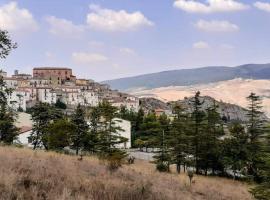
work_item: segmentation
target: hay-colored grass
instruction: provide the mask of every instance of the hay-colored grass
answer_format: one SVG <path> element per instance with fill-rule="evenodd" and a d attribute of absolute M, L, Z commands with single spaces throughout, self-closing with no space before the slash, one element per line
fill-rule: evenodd
<path fill-rule="evenodd" d="M 94 157 L 84 157 L 83 161 L 79 161 L 77 157 L 64 155 L 50 152 L 45 152 L 9 147 L 0 147 L 0 200 L 30 199 L 34 200 L 45 199 L 56 200 L 73 199 L 84 200 L 82 199 L 105 200 L 143 200 L 147 199 L 160 200 L 177 200 L 202 199 L 225 200 L 229 199 L 234 200 L 251 200 L 252 198 L 248 191 L 248 186 L 243 183 L 222 178 L 212 177 L 195 176 L 195 182 L 190 188 L 188 179 L 185 174 L 178 175 L 174 173 L 170 174 L 156 172 L 154 165 L 143 161 L 136 160 L 134 165 L 125 165 L 116 172 L 110 173 L 104 164 Z"/>

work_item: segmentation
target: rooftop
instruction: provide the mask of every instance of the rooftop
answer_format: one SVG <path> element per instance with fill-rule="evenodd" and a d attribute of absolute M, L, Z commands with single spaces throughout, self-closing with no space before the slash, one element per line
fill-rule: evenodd
<path fill-rule="evenodd" d="M 35 67 L 37 68 L 33 68 L 33 70 L 73 70 L 71 68 L 59 67 Z"/>

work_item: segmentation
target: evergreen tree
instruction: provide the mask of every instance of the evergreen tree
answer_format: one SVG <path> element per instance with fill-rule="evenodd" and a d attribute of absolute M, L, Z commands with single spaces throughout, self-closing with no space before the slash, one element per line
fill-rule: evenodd
<path fill-rule="evenodd" d="M 92 107 L 89 116 L 89 122 L 90 122 L 89 126 L 89 130 L 84 141 L 84 149 L 92 153 L 97 153 L 98 149 L 97 149 L 99 142 L 99 134 L 101 119 L 101 115 L 100 111 L 98 107 Z"/>
<path fill-rule="evenodd" d="M 65 110 L 67 107 L 67 105 L 59 99 L 58 98 L 55 104 L 55 107 L 61 109 Z"/>
<path fill-rule="evenodd" d="M 71 142 L 70 137 L 71 139 L 71 134 L 72 134 L 75 128 L 74 124 L 72 124 L 69 120 L 65 119 L 60 119 L 53 122 L 53 123 L 48 126 L 48 132 L 50 133 L 48 136 L 48 148 L 54 150 L 63 150 L 64 147 L 66 147 L 70 146 Z"/>
<path fill-rule="evenodd" d="M 31 110 L 31 114 L 33 122 L 33 127 L 32 132 L 30 136 L 30 140 L 32 141 L 33 149 L 44 147 L 47 151 L 49 149 L 48 142 L 49 135 L 48 128 L 51 123 L 55 120 L 63 118 L 63 114 L 58 110 L 54 107 L 47 103 L 42 103 L 40 102 L 35 105 Z"/>
<path fill-rule="evenodd" d="M 8 107 L 7 97 L 12 94 L 12 90 L 7 87 L 4 81 L 2 76 L 0 76 L 0 142 L 3 142 L 7 144 L 11 144 L 18 134 L 18 130 L 15 126 L 14 124 L 16 120 L 16 114 L 12 109 Z M 7 31 L 4 31 L 0 29 L 0 59 L 2 59 L 6 58 L 12 49 L 16 48 L 16 44 L 12 42 L 9 36 Z"/>
<path fill-rule="evenodd" d="M 248 170 L 249 174 L 253 176 L 254 180 L 258 181 L 260 179 L 259 175 L 258 170 L 259 165 L 262 163 L 262 158 L 261 154 L 262 150 L 262 138 L 264 135 L 265 131 L 264 127 L 265 125 L 265 121 L 263 118 L 262 106 L 262 102 L 261 98 L 254 93 L 251 93 L 247 98 L 248 102 L 249 100 L 248 112 L 247 117 L 248 115 L 249 121 L 247 127 L 249 138 L 248 150 L 249 154 L 249 161 Z"/>
<path fill-rule="evenodd" d="M 83 107 L 79 104 L 76 109 L 74 113 L 71 117 L 71 122 L 74 124 L 75 128 L 73 134 L 71 135 L 71 139 L 72 143 L 71 147 L 76 150 L 76 155 L 78 155 L 79 151 L 79 150 L 84 148 L 84 143 L 88 133 L 89 127 L 85 119 L 85 113 Z"/>
<path fill-rule="evenodd" d="M 139 139 L 143 140 L 145 145 L 146 150 L 147 152 L 148 148 L 152 148 L 156 146 L 157 146 L 157 139 L 155 138 L 158 138 L 162 132 L 161 126 L 155 114 L 153 113 L 149 113 L 144 117 L 143 122 L 140 127 L 140 129 L 137 134 L 138 134 Z"/>
<path fill-rule="evenodd" d="M 122 130 L 118 125 L 117 127 L 117 121 L 120 121 L 116 119 L 118 113 L 118 109 L 110 104 L 109 102 L 105 101 L 101 102 L 98 107 L 101 115 L 101 120 L 99 134 L 99 153 L 100 157 L 105 159 L 108 160 L 109 166 L 109 168 L 113 170 L 118 168 L 121 164 L 123 160 L 127 155 L 126 152 L 118 148 L 117 149 L 117 145 L 123 143 L 127 141 L 127 139 L 121 136 L 120 137 L 119 131 L 123 131 Z"/>
<path fill-rule="evenodd" d="M 191 116 L 192 124 L 191 123 L 192 129 L 192 138 L 193 154 L 195 163 L 196 173 L 197 175 L 199 172 L 199 158 L 201 138 L 202 134 L 204 130 L 204 125 L 205 113 L 202 109 L 203 101 L 201 101 L 200 94 L 199 90 L 195 95 L 193 100 L 191 102 L 192 108 L 192 112 Z"/>
<path fill-rule="evenodd" d="M 157 169 L 160 171 L 165 171 L 169 172 L 170 168 L 171 158 L 169 150 L 168 139 L 168 135 L 169 131 L 170 121 L 165 114 L 162 114 L 158 119 L 159 125 L 160 123 L 160 128 L 159 133 L 155 136 L 154 140 L 155 140 L 154 145 L 158 150 L 156 153 L 156 155 L 154 157 Z"/>
<path fill-rule="evenodd" d="M 19 132 L 19 130 L 14 124 L 16 120 L 16 115 L 12 109 L 8 108 L 6 104 L 2 104 L 0 108 L 0 142 L 2 142 L 6 144 L 12 144 L 13 142 L 16 138 Z"/>
<path fill-rule="evenodd" d="M 248 144 L 248 135 L 245 130 L 244 126 L 243 126 L 238 122 L 236 122 L 231 125 L 229 129 L 230 131 L 231 137 L 224 140 L 223 162 L 227 169 L 232 169 L 234 174 L 234 179 L 236 176 L 237 171 L 238 173 L 246 167 L 246 165 L 248 157 L 248 148 L 247 150 Z"/>
<path fill-rule="evenodd" d="M 200 136 L 200 145 L 199 160 L 199 164 L 200 168 L 204 170 L 204 174 L 207 175 L 209 167 L 210 168 L 211 168 L 213 174 L 215 170 L 220 170 L 221 164 L 221 146 L 219 138 L 223 133 L 223 128 L 222 121 L 220 115 L 217 110 L 217 106 L 215 101 L 214 100 L 211 106 L 207 108 L 206 112 L 205 127 Z"/>
<path fill-rule="evenodd" d="M 267 131 L 263 138 L 262 147 L 262 158 L 263 162 L 260 166 L 259 171 L 261 178 L 262 176 L 261 181 L 256 187 L 252 189 L 252 193 L 255 197 L 256 198 L 260 200 L 269 200 L 270 196 L 270 137 L 269 130 L 267 130 Z"/>
<path fill-rule="evenodd" d="M 172 125 L 170 130 L 169 139 L 169 145 L 171 150 L 172 162 L 177 165 L 176 166 L 177 173 L 181 173 L 181 165 L 186 165 L 186 159 L 190 152 L 190 144 L 188 132 L 189 132 L 188 128 L 189 124 L 189 120 L 188 115 L 185 109 L 179 104 L 175 104 L 173 107 L 174 120 L 172 121 Z"/>

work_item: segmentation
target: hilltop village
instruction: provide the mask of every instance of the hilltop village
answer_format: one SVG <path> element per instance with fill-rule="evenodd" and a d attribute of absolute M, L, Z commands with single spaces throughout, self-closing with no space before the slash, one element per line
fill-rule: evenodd
<path fill-rule="evenodd" d="M 109 85 L 105 84 L 101 84 L 88 79 L 81 79 L 72 74 L 72 69 L 68 68 L 50 67 L 33 68 L 33 74 L 28 74 L 20 73 L 17 69 L 12 76 L 8 76 L 6 72 L 2 71 L 0 74 L 3 78 L 8 88 L 12 88 L 13 92 L 8 96 L 8 104 L 16 110 L 25 111 L 33 106 L 38 102 L 54 104 L 58 101 L 66 104 L 69 109 L 75 108 L 79 104 L 85 106 L 97 106 L 99 102 L 106 100 L 114 106 L 119 108 L 123 106 L 130 110 L 138 111 L 139 107 L 139 100 L 137 97 L 111 89 Z"/>

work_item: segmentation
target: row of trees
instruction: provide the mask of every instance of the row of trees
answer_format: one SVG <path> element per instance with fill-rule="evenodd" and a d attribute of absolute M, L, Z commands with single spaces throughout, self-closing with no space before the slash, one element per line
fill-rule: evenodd
<path fill-rule="evenodd" d="M 173 107 L 173 119 L 169 118 L 164 114 L 158 117 L 153 113 L 149 113 L 144 116 L 142 111 L 135 113 L 122 109 L 119 114 L 124 118 L 131 120 L 133 125 L 133 137 L 135 137 L 133 145 L 142 149 L 155 148 L 155 154 L 154 159 L 158 170 L 163 171 L 170 171 L 170 165 L 176 165 L 177 173 L 181 173 L 181 168 L 186 169 L 186 167 L 193 168 L 196 174 L 208 174 L 231 175 L 235 178 L 245 178 L 254 180 L 261 185 L 252 191 L 257 198 L 269 197 L 269 177 L 270 170 L 269 161 L 270 157 L 269 136 L 269 132 L 266 119 L 262 111 L 261 98 L 252 92 L 247 98 L 249 102 L 247 114 L 248 122 L 232 121 L 228 123 L 223 121 L 218 111 L 218 107 L 214 101 L 206 110 L 202 109 L 203 100 L 200 96 L 200 92 L 197 92 L 193 99 L 191 100 L 192 112 L 188 111 L 182 106 L 176 103 Z"/>
<path fill-rule="evenodd" d="M 77 155 L 81 152 L 88 152 L 93 154 L 97 154 L 100 158 L 106 159 L 110 161 L 111 167 L 118 167 L 121 163 L 122 159 L 126 157 L 126 152 L 116 147 L 118 144 L 126 142 L 127 139 L 119 135 L 120 127 L 116 125 L 117 120 L 118 110 L 105 100 L 96 107 L 90 109 L 90 112 L 85 112 L 86 108 L 79 105 L 74 112 L 69 116 L 64 114 L 62 110 L 57 108 L 56 106 L 44 103 L 40 103 L 32 108 L 31 112 L 33 123 L 33 130 L 30 139 L 34 149 L 39 148 L 43 148 L 47 150 L 51 150 L 62 151 L 66 147 L 73 149 Z M 86 122 L 88 118 L 90 122 Z"/>

